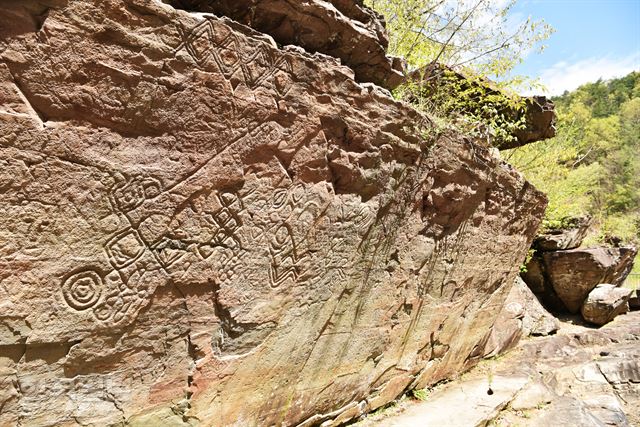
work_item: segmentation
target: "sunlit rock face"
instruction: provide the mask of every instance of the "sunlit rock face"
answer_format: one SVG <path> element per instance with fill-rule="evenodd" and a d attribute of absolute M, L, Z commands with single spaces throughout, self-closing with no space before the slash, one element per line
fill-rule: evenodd
<path fill-rule="evenodd" d="M 403 82 L 405 64 L 398 58 L 388 57 L 386 51 L 389 43 L 383 17 L 364 6 L 362 0 L 209 0 L 164 0 L 164 2 L 185 10 L 216 14 L 220 16 L 225 16 L 271 36 L 280 45 L 298 45 L 310 52 L 317 52 L 337 58 L 354 70 L 356 80 L 362 82 L 371 82 L 389 89 L 393 89 Z"/>
<path fill-rule="evenodd" d="M 373 86 L 355 83 L 352 71 L 327 56 L 312 56 L 298 48 L 280 49 L 270 39 L 229 20 L 189 13 L 149 0 L 15 1 L 0 3 L 0 419 L 0 425 L 43 425 L 110 424 L 238 426 L 341 422 L 389 402 L 410 387 L 430 385 L 474 364 L 480 357 L 490 329 L 530 245 L 545 205 L 545 198 L 512 169 L 460 135 L 438 131 L 430 120 Z"/>

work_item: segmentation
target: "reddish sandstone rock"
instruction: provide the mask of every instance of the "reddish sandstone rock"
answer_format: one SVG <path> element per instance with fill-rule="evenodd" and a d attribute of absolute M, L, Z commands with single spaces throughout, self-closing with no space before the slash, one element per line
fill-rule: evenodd
<path fill-rule="evenodd" d="M 308 0 L 304 1 L 292 0 L 164 0 L 168 3 L 187 10 L 214 13 L 219 16 L 226 16 L 271 36 L 280 44 L 302 46 L 308 51 L 326 54 L 339 59 L 354 70 L 356 79 L 362 82 L 371 82 L 389 89 L 394 88 L 404 81 L 404 63 L 398 58 L 387 57 L 388 39 L 383 18 L 363 5 L 361 0 Z"/>
<path fill-rule="evenodd" d="M 545 336 L 556 332 L 560 325 L 558 319 L 545 310 L 531 290 L 520 277 L 517 277 L 507 296 L 504 304 L 490 332 L 485 349 L 485 357 L 491 357 L 501 354 L 517 345 L 521 338 L 531 336 Z"/>
<path fill-rule="evenodd" d="M 494 118 L 492 114 L 501 116 L 512 122 L 516 122 L 523 115 L 524 121 L 522 127 L 511 132 L 511 138 L 498 138 L 494 131 L 490 129 L 478 129 L 485 139 L 489 140 L 493 146 L 502 150 L 516 148 L 534 142 L 554 137 L 556 133 L 556 116 L 554 103 L 542 95 L 524 98 L 514 97 L 521 105 L 517 108 L 494 100 L 510 96 L 497 87 L 495 83 L 485 78 L 474 77 L 440 63 L 431 63 L 426 66 L 411 73 L 407 76 L 407 80 L 418 86 L 406 93 L 406 100 L 412 103 L 415 99 L 415 89 L 423 98 L 438 97 L 441 92 L 447 93 L 452 91 L 464 93 L 474 99 L 474 103 L 466 104 L 469 109 L 465 114 L 471 113 L 477 117 L 481 117 L 487 120 Z M 486 113 L 497 109 L 497 113 Z"/>
<path fill-rule="evenodd" d="M 536 236 L 533 246 L 537 251 L 551 251 L 573 249 L 581 245 L 589 227 L 591 220 L 589 217 L 574 218 L 572 225 L 567 228 L 549 231 Z"/>
<path fill-rule="evenodd" d="M 510 286 L 533 238 L 545 206 L 545 198 L 514 171 L 460 135 L 438 133 L 427 118 L 372 86 L 355 83 L 351 71 L 330 58 L 275 46 L 272 39 L 229 20 L 184 12 L 151 0 L 15 1 L 0 3 L 0 349 L 0 424 L 65 425 L 87 424 L 270 425 L 343 421 L 390 401 L 408 387 L 433 384 L 477 362 L 483 340 L 505 301 L 500 286 Z"/>
<path fill-rule="evenodd" d="M 543 253 L 542 257 L 546 276 L 556 295 L 571 313 L 578 313 L 588 294 L 600 283 L 610 283 L 617 286 L 623 283 L 633 266 L 633 261 L 637 253 L 636 247 L 626 247 L 624 248 L 602 248 L 576 249 Z"/>

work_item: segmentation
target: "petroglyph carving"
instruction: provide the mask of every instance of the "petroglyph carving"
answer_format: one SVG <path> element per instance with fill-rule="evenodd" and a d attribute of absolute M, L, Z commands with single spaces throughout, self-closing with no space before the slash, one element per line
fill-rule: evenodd
<path fill-rule="evenodd" d="M 158 180 L 151 177 L 135 177 L 123 185 L 114 189 L 113 195 L 117 205 L 123 212 L 128 212 L 138 207 L 147 199 L 153 198 L 160 194 L 161 190 L 161 185 Z"/>
<path fill-rule="evenodd" d="M 292 73 L 291 65 L 286 57 L 275 52 L 263 42 L 257 43 L 253 50 L 239 49 L 242 43 L 238 35 L 223 25 L 214 25 L 211 20 L 205 19 L 190 30 L 186 31 L 181 28 L 182 40 L 175 50 L 176 53 L 184 49 L 198 65 L 203 68 L 214 67 L 229 80 L 233 76 L 241 77 L 248 88 L 255 89 L 271 78 L 276 77 L 276 87 L 279 93 L 284 94 L 288 90 L 287 79 L 279 72 Z"/>
<path fill-rule="evenodd" d="M 281 188 L 276 190 L 273 199 L 273 201 L 272 205 L 273 209 L 278 210 L 282 208 L 286 205 L 288 198 L 288 191 L 285 189 Z"/>
<path fill-rule="evenodd" d="M 288 280 L 296 282 L 299 274 L 299 266 L 298 264 L 301 259 L 298 254 L 291 229 L 287 224 L 281 224 L 276 230 L 271 239 L 269 249 L 272 260 L 269 273 L 270 281 L 272 287 L 277 288 Z"/>
<path fill-rule="evenodd" d="M 152 246 L 152 249 L 156 258 L 163 268 L 167 268 L 173 265 L 186 255 L 187 246 L 179 240 L 171 239 L 167 237 L 163 237 L 160 241 Z"/>
<path fill-rule="evenodd" d="M 103 283 L 101 277 L 95 270 L 88 269 L 71 275 L 63 281 L 62 288 L 62 293 L 67 304 L 74 309 L 81 311 L 86 310 L 94 306 L 99 299 L 103 290 Z"/>
<path fill-rule="evenodd" d="M 114 325 L 121 324 L 135 316 L 141 308 L 148 304 L 150 296 L 155 289 L 166 282 L 166 277 L 153 261 L 149 262 L 143 258 L 125 272 L 118 272 L 114 271 L 106 276 L 104 280 L 106 291 L 98 303 L 92 310 L 97 320 Z"/>
<path fill-rule="evenodd" d="M 242 222 L 237 212 L 241 209 L 239 198 L 234 194 L 230 193 L 223 193 L 217 197 L 222 208 L 212 213 L 205 213 L 204 218 L 213 228 L 214 235 L 211 241 L 212 245 L 226 246 L 231 248 L 240 247 L 241 243 L 237 233 L 242 226 Z"/>
<path fill-rule="evenodd" d="M 351 70 L 330 58 L 274 43 L 244 25 L 201 13 L 187 13 L 153 0 L 52 1 L 0 2 L 1 67 L 15 76 L 0 76 L 0 217 L 0 346 L 17 354 L 1 364 L 0 383 L 9 385 L 9 393 L 0 393 L 0 426 L 37 423 L 104 425 L 194 421 L 204 425 L 273 425 L 330 424 L 349 402 L 385 404 L 413 385 L 396 382 L 398 375 L 422 388 L 470 367 L 469 355 L 493 324 L 494 287 L 514 277 L 544 212 L 545 198 L 493 155 L 476 158 L 485 150 L 453 132 L 440 133 L 427 117 L 372 85 L 356 84 Z M 430 333 L 441 328 L 440 341 L 451 346 L 446 356 L 425 368 Z M 42 115 L 45 128 L 25 112 L 13 83 Z M 34 380 L 65 387 L 36 394 L 22 386 Z M 189 405 L 181 416 L 170 411 L 186 392 Z M 40 344 L 51 345 L 56 354 L 40 359 Z M 284 18 L 272 21 L 281 31 L 295 31 Z M 19 330 L 2 328 L 7 320 L 25 323 Z M 4 25 L 24 13 L 28 25 Z M 326 6 L 361 2 L 308 0 Z M 394 319 L 389 319 L 404 303 L 412 306 Z M 43 22 L 41 29 L 29 30 L 34 22 Z M 278 1 L 293 7 L 302 2 Z"/>
<path fill-rule="evenodd" d="M 145 246 L 135 230 L 128 229 L 115 235 L 106 245 L 106 251 L 112 265 L 116 268 L 123 268 L 130 265 L 142 256 L 145 250 Z"/>

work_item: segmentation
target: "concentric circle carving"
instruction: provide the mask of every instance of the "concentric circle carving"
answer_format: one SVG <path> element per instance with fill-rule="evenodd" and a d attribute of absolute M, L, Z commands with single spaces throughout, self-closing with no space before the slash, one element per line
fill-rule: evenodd
<path fill-rule="evenodd" d="M 103 287 L 102 279 L 94 270 L 86 270 L 72 275 L 65 280 L 62 285 L 62 292 L 65 300 L 69 306 L 77 310 L 85 310 L 94 306 L 99 300 Z"/>

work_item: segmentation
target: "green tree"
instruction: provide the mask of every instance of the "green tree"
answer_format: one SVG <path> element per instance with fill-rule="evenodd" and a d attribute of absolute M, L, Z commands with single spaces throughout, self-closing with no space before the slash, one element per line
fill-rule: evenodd
<path fill-rule="evenodd" d="M 417 107 L 466 133 L 500 148 L 515 139 L 515 132 L 526 124 L 522 113 L 525 101 L 508 90 L 529 81 L 519 76 L 506 77 L 531 49 L 542 49 L 542 43 L 551 33 L 551 28 L 542 21 L 535 21 L 530 18 L 516 23 L 510 14 L 515 0 L 501 6 L 493 0 L 463 0 L 455 2 L 444 0 L 365 0 L 366 4 L 385 16 L 390 36 L 390 54 L 402 57 L 409 63 L 409 81 L 395 91 L 395 95 L 411 102 Z M 488 82 L 485 77 L 502 78 L 500 83 Z"/>
<path fill-rule="evenodd" d="M 418 69 L 434 62 L 446 65 L 454 69 L 463 67 L 483 76 L 504 77 L 517 65 L 522 62 L 525 55 L 532 49 L 543 49 L 542 41 L 547 40 L 553 29 L 543 21 L 529 18 L 521 22 L 514 21 L 510 13 L 517 0 L 511 0 L 503 5 L 493 0 L 462 0 L 454 2 L 443 0 L 365 0 L 366 4 L 385 16 L 390 36 L 389 53 L 405 58 L 412 69 Z M 509 83 L 522 82 L 522 78 L 513 78 Z"/>
<path fill-rule="evenodd" d="M 595 223 L 589 239 L 592 243 L 606 241 L 609 236 L 619 237 L 628 242 L 640 243 L 640 90 L 640 73 L 634 72 L 620 79 L 590 83 L 554 99 L 559 113 L 558 134 L 556 138 L 532 144 L 509 152 L 508 159 L 516 166 L 539 188 L 547 193 L 550 201 L 544 224 L 549 228 L 560 227 L 571 217 L 588 214 L 594 217 Z"/>

